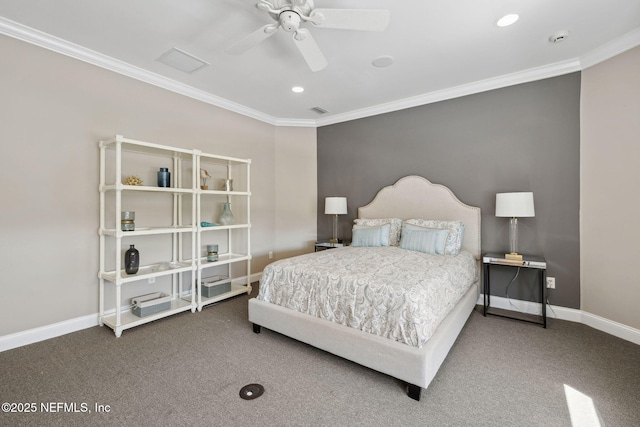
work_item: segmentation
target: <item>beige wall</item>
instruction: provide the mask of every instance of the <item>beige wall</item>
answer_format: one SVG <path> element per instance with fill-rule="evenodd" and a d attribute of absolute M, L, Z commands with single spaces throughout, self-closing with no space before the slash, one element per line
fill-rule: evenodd
<path fill-rule="evenodd" d="M 640 96 L 640 46 L 582 72 L 581 162 L 581 310 L 640 330 L 640 280 L 637 269 L 640 237 L 640 222 L 637 217 L 640 209 Z"/>
<path fill-rule="evenodd" d="M 274 259 L 286 258 L 304 252 L 312 252 L 317 233 L 316 223 L 317 217 L 317 165 L 316 128 L 276 128 L 276 183 L 277 190 L 275 212 L 275 229 L 280 231 L 275 237 L 275 244 Z"/>
<path fill-rule="evenodd" d="M 268 252 L 299 253 L 307 249 L 305 243 L 315 238 L 316 180 L 315 130 L 280 128 L 164 90 L 1 35 L 0 50 L 5 60 L 0 68 L 1 117 L 0 194 L 0 268 L 0 336 L 98 313 L 98 174 L 99 160 L 98 141 L 119 134 L 132 138 L 230 156 L 252 159 L 252 273 L 259 273 L 268 262 Z M 307 212 L 293 223 L 284 216 L 277 220 L 276 209 L 286 215 Z M 287 239 L 275 238 L 285 234 Z"/>

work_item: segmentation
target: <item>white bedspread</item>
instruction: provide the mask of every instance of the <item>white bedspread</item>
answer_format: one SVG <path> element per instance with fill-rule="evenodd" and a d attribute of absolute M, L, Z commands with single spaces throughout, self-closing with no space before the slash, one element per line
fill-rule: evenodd
<path fill-rule="evenodd" d="M 427 254 L 394 247 L 343 247 L 299 256 L 274 262 L 263 270 L 258 299 L 384 337 L 413 346 L 420 347 L 429 339 L 439 324 L 477 279 L 477 267 L 473 256 L 465 251 L 456 256 Z"/>

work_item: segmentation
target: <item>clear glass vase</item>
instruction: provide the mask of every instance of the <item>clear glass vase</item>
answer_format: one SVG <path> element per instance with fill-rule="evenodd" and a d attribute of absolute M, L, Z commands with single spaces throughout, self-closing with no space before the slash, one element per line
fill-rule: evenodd
<path fill-rule="evenodd" d="M 229 202 L 225 202 L 224 204 L 222 213 L 219 219 L 219 224 L 222 225 L 229 225 L 233 224 L 234 218 L 233 214 L 230 207 L 230 203 Z"/>

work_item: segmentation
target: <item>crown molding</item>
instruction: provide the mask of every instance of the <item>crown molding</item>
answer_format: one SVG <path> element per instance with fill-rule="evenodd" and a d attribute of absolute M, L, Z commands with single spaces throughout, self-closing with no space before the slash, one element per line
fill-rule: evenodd
<path fill-rule="evenodd" d="M 632 31 L 580 57 L 540 67 L 520 71 L 505 75 L 465 84 L 344 113 L 316 119 L 277 118 L 256 110 L 148 71 L 116 59 L 4 18 L 0 16 L 0 33 L 97 66 L 173 92 L 276 126 L 299 127 L 319 127 L 368 117 L 456 98 L 510 86 L 562 75 L 583 70 L 640 45 L 640 28 Z"/>
<path fill-rule="evenodd" d="M 298 119 L 288 118 L 286 119 L 277 119 L 272 123 L 276 126 L 297 127 L 317 127 L 317 121 L 313 119 Z"/>
<path fill-rule="evenodd" d="M 8 36 L 58 53 L 120 74 L 200 101 L 276 126 L 277 118 L 209 93 L 184 84 L 158 74 L 151 72 L 51 35 L 4 18 L 0 16 L 0 33 Z"/>
<path fill-rule="evenodd" d="M 482 92 L 557 76 L 583 70 L 611 58 L 640 45 L 640 27 L 587 53 L 578 58 L 573 59 L 509 74 L 428 93 L 379 105 L 315 120 L 318 127 L 377 115 L 428 104 Z"/>
<path fill-rule="evenodd" d="M 557 76 L 573 72 L 580 71 L 580 62 L 577 58 L 540 67 L 525 70 L 505 75 L 431 92 L 420 95 L 345 113 L 318 120 L 318 127 L 367 117 L 447 100 L 501 88 Z"/>
<path fill-rule="evenodd" d="M 611 41 L 583 55 L 580 60 L 581 64 L 581 69 L 585 69 L 604 61 L 640 45 L 640 28 L 639 28 L 628 33 L 621 37 Z"/>

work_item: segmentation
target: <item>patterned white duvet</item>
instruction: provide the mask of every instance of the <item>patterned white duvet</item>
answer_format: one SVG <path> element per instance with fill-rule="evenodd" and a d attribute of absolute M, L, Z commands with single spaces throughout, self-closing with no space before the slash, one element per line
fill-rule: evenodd
<path fill-rule="evenodd" d="M 432 255 L 391 246 L 387 247 L 351 247 L 337 248 L 277 261 L 264 268 L 260 285 L 258 299 L 417 347 L 424 345 L 444 318 L 477 279 L 477 268 L 473 255 L 464 251 L 457 255 Z"/>

